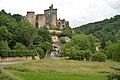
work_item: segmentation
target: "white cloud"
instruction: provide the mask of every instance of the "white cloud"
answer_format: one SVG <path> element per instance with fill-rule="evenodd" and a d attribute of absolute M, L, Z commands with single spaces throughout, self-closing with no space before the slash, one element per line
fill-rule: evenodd
<path fill-rule="evenodd" d="M 65 19 L 70 21 L 70 25 L 73 27 L 82 25 L 83 24 L 90 23 L 88 22 L 93 22 L 105 19 L 105 18 L 109 18 L 117 14 L 120 14 L 120 0 L 0 0 L 0 9 L 4 9 L 8 12 L 10 12 L 14 14 L 14 13 L 18 13 L 24 15 L 26 15 L 26 12 L 29 11 L 34 11 L 39 14 L 39 13 L 43 13 L 45 8 L 46 9 L 49 8 L 50 5 L 53 4 L 54 4 L 54 7 L 58 9 L 58 18 L 65 18 Z"/>
<path fill-rule="evenodd" d="M 116 9 L 120 9 L 120 0 L 104 0 L 106 3 L 107 4 L 112 8 Z"/>

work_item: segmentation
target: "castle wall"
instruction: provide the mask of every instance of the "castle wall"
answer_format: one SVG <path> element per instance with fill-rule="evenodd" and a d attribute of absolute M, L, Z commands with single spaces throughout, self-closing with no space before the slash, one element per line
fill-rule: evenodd
<path fill-rule="evenodd" d="M 31 11 L 27 12 L 27 15 L 26 16 L 27 20 L 31 22 L 31 24 L 34 24 L 32 25 L 38 28 L 45 26 L 50 30 L 59 30 L 60 28 L 60 30 L 64 28 L 65 27 L 69 27 L 69 21 L 65 21 L 65 19 L 61 20 L 59 20 L 61 19 L 57 20 L 57 9 L 53 9 L 53 5 L 52 4 L 49 8 L 49 9 L 44 10 L 44 14 L 35 15 L 35 12 Z"/>
<path fill-rule="evenodd" d="M 27 13 L 26 17 L 29 22 L 35 27 L 36 25 L 36 17 L 35 13 L 36 12 L 31 11 L 27 12 Z"/>
<path fill-rule="evenodd" d="M 36 20 L 37 26 L 38 28 L 43 27 L 46 25 L 46 18 L 44 14 L 40 14 L 36 16 L 36 18 L 37 22 Z"/>
<path fill-rule="evenodd" d="M 65 19 L 61 20 L 60 18 L 58 21 L 57 19 L 57 27 L 58 25 L 59 29 L 62 29 L 66 27 L 69 27 L 69 21 L 65 21 Z"/>

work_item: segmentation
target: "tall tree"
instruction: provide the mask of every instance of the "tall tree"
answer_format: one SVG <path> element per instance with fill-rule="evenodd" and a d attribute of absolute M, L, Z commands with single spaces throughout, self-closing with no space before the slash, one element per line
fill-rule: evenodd
<path fill-rule="evenodd" d="M 16 30 L 16 34 L 18 35 L 18 39 L 22 44 L 26 45 L 26 46 L 31 48 L 31 47 L 33 44 L 33 42 L 37 35 L 37 29 L 32 26 L 26 19 L 21 19 L 21 20 L 18 24 L 18 28 Z"/>

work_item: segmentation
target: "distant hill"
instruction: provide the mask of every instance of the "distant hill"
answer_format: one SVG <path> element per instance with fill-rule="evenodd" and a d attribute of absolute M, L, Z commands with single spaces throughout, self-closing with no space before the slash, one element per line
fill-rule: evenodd
<path fill-rule="evenodd" d="M 77 34 L 82 34 L 80 33 L 88 34 L 92 34 L 101 40 L 101 42 L 104 40 L 106 42 L 109 40 L 113 42 L 115 42 L 120 41 L 120 15 L 117 15 L 109 19 L 106 19 L 102 21 L 91 23 L 85 25 L 75 28 L 74 29 Z"/>

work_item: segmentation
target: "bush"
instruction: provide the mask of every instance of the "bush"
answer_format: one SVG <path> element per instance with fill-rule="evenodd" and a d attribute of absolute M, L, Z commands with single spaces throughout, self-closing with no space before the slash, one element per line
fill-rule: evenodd
<path fill-rule="evenodd" d="M 37 51 L 33 50 L 32 51 L 24 50 L 1 50 L 0 52 L 0 56 L 3 57 L 21 57 L 26 56 L 24 57 L 32 56 L 33 57 L 37 55 Z"/>
<path fill-rule="evenodd" d="M 84 57 L 85 57 L 87 61 L 91 59 L 92 55 L 92 50 L 91 52 L 88 48 L 88 50 L 84 50 Z"/>
<path fill-rule="evenodd" d="M 7 41 L 0 41 L 0 50 L 10 50 L 9 46 L 8 45 Z"/>
<path fill-rule="evenodd" d="M 120 74 L 118 73 L 111 73 L 107 76 L 108 80 L 120 80 Z M 120 72 L 120 68 L 118 68 L 110 67 L 110 68 Z"/>
<path fill-rule="evenodd" d="M 14 47 L 15 50 L 25 50 L 26 48 L 26 46 L 21 43 L 16 43 L 16 45 Z"/>
<path fill-rule="evenodd" d="M 37 48 L 36 51 L 38 52 L 40 60 L 41 59 L 43 59 L 45 55 L 44 50 L 41 48 Z"/>
<path fill-rule="evenodd" d="M 110 45 L 106 47 L 106 51 L 107 57 L 108 59 L 112 59 L 116 61 L 120 61 L 120 42 L 112 44 L 110 44 Z"/>
<path fill-rule="evenodd" d="M 66 41 L 62 39 L 59 41 L 63 44 L 66 44 Z"/>
<path fill-rule="evenodd" d="M 107 58 L 107 57 L 104 53 L 100 52 L 95 52 L 97 53 L 93 54 L 92 59 L 92 61 L 96 61 L 105 62 Z"/>

